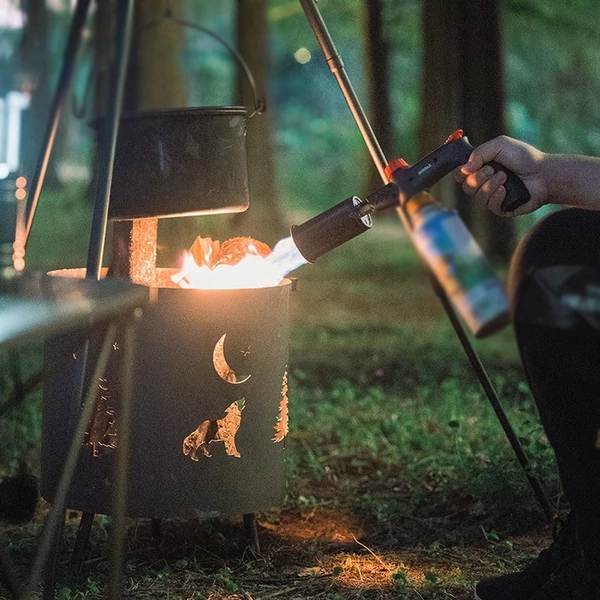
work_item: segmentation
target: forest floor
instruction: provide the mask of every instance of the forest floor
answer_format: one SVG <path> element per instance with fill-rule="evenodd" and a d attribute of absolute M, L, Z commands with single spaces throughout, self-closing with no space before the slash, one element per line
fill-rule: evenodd
<path fill-rule="evenodd" d="M 290 430 L 287 441 L 288 487 L 285 505 L 257 516 L 260 554 L 251 549 L 241 517 L 191 521 L 163 520 L 160 538 L 154 535 L 148 520 L 130 520 L 123 598 L 185 600 L 353 599 L 358 600 L 468 598 L 477 579 L 517 569 L 549 543 L 552 533 L 412 249 L 396 222 L 383 219 L 379 227 L 295 273 L 300 283 L 292 299 L 292 329 L 290 353 Z M 522 373 L 512 333 L 507 329 L 485 340 L 473 340 L 518 435 L 553 499 L 560 495 L 552 454 L 542 431 Z M 72 575 L 66 568 L 77 528 L 78 514 L 69 514 L 60 561 L 57 599 L 103 598 L 108 567 L 110 518 L 96 516 L 81 575 Z M 4 526 L 10 551 L 24 573 L 35 549 L 46 507 L 42 500 L 35 520 L 23 526 Z"/>

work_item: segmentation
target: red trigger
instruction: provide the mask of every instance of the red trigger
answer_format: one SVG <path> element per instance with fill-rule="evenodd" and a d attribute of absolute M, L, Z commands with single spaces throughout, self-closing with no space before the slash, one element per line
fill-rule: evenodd
<path fill-rule="evenodd" d="M 458 129 L 452 133 L 448 138 L 445 143 L 447 144 L 448 143 L 459 139 L 463 137 L 464 133 L 462 129 Z"/>
<path fill-rule="evenodd" d="M 402 158 L 396 158 L 391 161 L 385 168 L 385 173 L 388 180 L 391 180 L 392 173 L 396 170 L 400 168 L 406 168 L 410 165 Z"/>

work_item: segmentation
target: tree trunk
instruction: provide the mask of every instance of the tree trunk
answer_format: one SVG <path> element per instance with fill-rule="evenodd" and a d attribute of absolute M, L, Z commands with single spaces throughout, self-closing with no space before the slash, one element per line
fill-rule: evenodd
<path fill-rule="evenodd" d="M 384 0 L 370 0 L 363 4 L 364 15 L 365 65 L 368 99 L 369 119 L 373 130 L 385 155 L 391 158 L 394 151 L 394 135 L 390 97 L 389 60 L 389 46 L 385 38 L 383 26 L 384 22 L 383 11 Z M 367 178 L 366 193 L 371 192 L 382 185 L 381 177 L 369 154 L 365 163 L 370 166 Z"/>
<path fill-rule="evenodd" d="M 187 106 L 187 93 L 185 77 L 180 61 L 180 55 L 184 45 L 186 30 L 171 20 L 163 20 L 156 26 L 139 31 L 135 37 L 132 57 L 136 88 L 136 110 L 144 110 L 182 108 Z M 159 262 L 163 265 L 172 266 L 183 249 L 189 248 L 197 235 L 201 234 L 199 219 L 192 217 L 158 219 Z M 136 28 L 161 18 L 165 9 L 165 0 L 136 0 Z M 170 5 L 174 13 L 179 16 L 183 14 L 183 0 L 172 0 Z"/>
<path fill-rule="evenodd" d="M 451 3 L 444 0 L 424 0 L 423 7 L 424 40 L 422 106 L 419 146 L 421 157 L 441 144 L 450 132 L 459 128 L 464 129 L 472 144 L 476 145 L 505 132 L 503 115 L 504 103 L 502 76 L 502 57 L 498 0 L 481 0 L 477 2 L 458 0 Z M 512 250 L 512 220 L 497 217 L 463 194 L 459 186 L 448 177 L 434 188 L 434 193 L 443 204 L 457 207 L 462 218 L 469 227 L 487 255 L 496 258 L 507 258 Z"/>
<path fill-rule="evenodd" d="M 112 52 L 115 4 L 113 0 L 108 0 L 97 3 L 94 15 L 93 38 L 94 53 L 93 58 L 94 80 L 94 88 L 92 112 L 92 119 L 103 116 L 106 111 L 108 79 Z M 124 104 L 127 104 L 130 87 L 130 78 L 126 80 Z"/>
<path fill-rule="evenodd" d="M 185 30 L 179 25 L 169 20 L 160 21 L 157 25 L 139 30 L 140 26 L 157 21 L 164 15 L 165 0 L 137 0 L 135 7 L 135 23 L 124 97 L 124 110 L 144 110 L 182 108 L 186 106 L 186 92 L 185 77 L 179 61 L 185 37 Z M 156 238 L 161 251 L 158 258 L 160 264 L 173 266 L 179 253 L 190 246 L 200 232 L 196 218 L 191 217 L 160 219 L 158 226 L 149 227 L 150 218 L 144 223 L 133 221 L 115 222 L 113 226 L 113 256 L 111 265 L 116 275 L 132 271 L 129 262 L 129 250 L 137 235 L 142 231 Z M 106 57 L 112 56 L 115 3 L 111 0 L 98 3 L 96 34 L 98 42 L 97 46 L 98 86 L 96 98 L 97 113 L 103 114 L 105 104 L 107 79 L 110 66 Z M 175 14 L 182 15 L 182 0 L 171 0 L 171 6 Z"/>
<path fill-rule="evenodd" d="M 29 178 L 34 172 L 47 122 L 50 99 L 50 93 L 48 79 L 48 48 L 49 15 L 45 0 L 25 0 L 23 7 L 27 19 L 19 49 L 21 87 L 27 89 L 31 94 L 31 101 L 28 109 L 22 113 L 22 170 Z M 55 160 L 50 160 L 45 182 L 56 185 L 57 180 L 55 168 Z M 52 159 L 56 158 L 55 152 Z"/>
<path fill-rule="evenodd" d="M 185 77 L 179 61 L 186 32 L 181 26 L 169 20 L 165 20 L 156 26 L 136 32 L 132 50 L 136 73 L 136 109 L 144 110 L 185 107 L 187 99 Z M 136 0 L 136 29 L 141 25 L 157 20 L 163 15 L 165 8 L 165 0 Z M 171 7 L 176 15 L 182 15 L 183 0 L 171 0 Z"/>
<path fill-rule="evenodd" d="M 235 234 L 255 237 L 271 245 L 287 234 L 283 224 L 275 175 L 275 162 L 273 133 L 271 121 L 271 114 L 269 110 L 262 114 L 256 114 L 247 121 L 247 148 L 250 202 L 248 211 L 232 217 L 232 223 Z M 236 27 L 237 49 L 244 59 L 253 75 L 259 96 L 267 97 L 270 72 L 270 56 L 268 44 L 267 11 L 267 0 L 236 0 Z M 254 110 L 251 89 L 246 77 L 242 70 L 238 68 L 237 81 L 243 103 L 251 114 Z"/>
<path fill-rule="evenodd" d="M 472 144 L 476 145 L 506 132 L 504 117 L 503 62 L 502 55 L 499 0 L 481 0 L 477 2 L 464 1 L 464 23 L 468 24 L 461 37 L 463 45 L 461 76 L 462 88 L 463 124 Z M 514 224 L 512 220 L 497 216 L 471 200 L 465 199 L 462 204 L 469 203 L 470 211 L 462 211 L 468 219 L 467 223 L 481 242 L 484 250 L 488 256 L 501 259 L 508 259 L 513 249 Z"/>
<path fill-rule="evenodd" d="M 446 0 L 423 0 L 423 35 L 424 43 L 422 65 L 423 73 L 421 95 L 421 113 L 418 144 L 419 156 L 424 156 L 442 144 L 451 132 L 461 126 L 461 106 L 460 90 L 456 83 L 460 76 L 460 48 L 457 33 L 461 28 L 461 14 L 455 7 L 461 0 L 450 2 Z M 448 177 L 433 188 L 435 197 L 446 206 L 455 207 L 458 199 L 456 187 Z"/>

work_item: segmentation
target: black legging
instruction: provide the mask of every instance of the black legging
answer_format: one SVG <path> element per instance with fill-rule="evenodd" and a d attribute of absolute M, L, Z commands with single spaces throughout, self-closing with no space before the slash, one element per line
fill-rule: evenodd
<path fill-rule="evenodd" d="M 574 510 L 578 538 L 593 571 L 600 573 L 600 211 L 565 209 L 550 215 L 539 222 L 519 246 L 512 261 L 509 282 L 515 330 L 526 375 L 548 438 L 555 452 L 565 494 Z"/>

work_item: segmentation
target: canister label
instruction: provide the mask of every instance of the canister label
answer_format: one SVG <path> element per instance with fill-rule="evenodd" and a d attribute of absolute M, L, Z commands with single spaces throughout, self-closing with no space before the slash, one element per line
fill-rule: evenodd
<path fill-rule="evenodd" d="M 432 215 L 412 232 L 415 244 L 460 314 L 476 336 L 488 323 L 497 319 L 509 310 L 508 301 L 502 284 L 496 276 L 480 248 L 464 224 L 455 212 L 445 210 L 440 214 Z"/>

